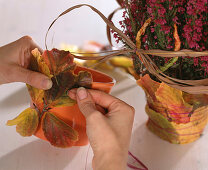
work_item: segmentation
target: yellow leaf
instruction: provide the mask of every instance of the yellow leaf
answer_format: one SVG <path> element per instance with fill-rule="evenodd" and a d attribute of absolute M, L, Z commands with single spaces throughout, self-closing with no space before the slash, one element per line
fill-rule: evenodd
<path fill-rule="evenodd" d="M 160 86 L 156 92 L 155 95 L 158 101 L 162 104 L 165 109 L 166 107 L 166 112 L 170 118 L 172 118 L 173 121 L 177 123 L 186 123 L 190 121 L 190 117 L 188 115 L 192 113 L 193 106 L 185 102 L 183 98 L 183 92 L 177 89 L 173 88 L 169 86 L 164 83 L 161 83 Z"/>
<path fill-rule="evenodd" d="M 37 111 L 34 109 L 28 108 L 19 115 L 19 116 L 12 120 L 9 120 L 7 123 L 8 126 L 11 126 L 16 125 L 16 130 L 20 135 L 25 136 L 30 136 L 34 134 L 37 129 L 39 122 L 39 117 Z"/>
<path fill-rule="evenodd" d="M 159 137 L 172 143 L 179 144 L 184 144 L 189 143 L 194 141 L 200 137 L 207 123 L 208 116 L 207 115 L 208 111 L 208 107 L 201 107 L 195 110 L 191 117 L 189 122 L 188 123 L 184 123 L 176 124 L 178 123 L 168 121 L 164 116 L 159 113 L 154 111 L 151 109 L 146 105 L 146 113 L 148 114 L 149 118 L 147 125 L 149 129 Z"/>
<path fill-rule="evenodd" d="M 49 68 L 44 61 L 42 57 L 40 52 L 39 52 L 37 48 L 36 48 L 33 50 L 32 51 L 33 56 L 36 58 L 38 64 L 38 68 L 39 72 L 44 74 L 50 78 L 51 78 L 54 76 L 50 74 L 50 72 Z"/>
<path fill-rule="evenodd" d="M 109 61 L 113 66 L 118 67 L 122 67 L 126 68 L 131 67 L 133 66 L 133 62 L 132 59 L 125 57 L 115 57 L 109 60 Z"/>
<path fill-rule="evenodd" d="M 43 106 L 44 91 L 45 90 L 41 90 L 33 87 L 27 84 L 27 87 L 33 102 L 38 108 L 38 109 L 42 110 Z"/>

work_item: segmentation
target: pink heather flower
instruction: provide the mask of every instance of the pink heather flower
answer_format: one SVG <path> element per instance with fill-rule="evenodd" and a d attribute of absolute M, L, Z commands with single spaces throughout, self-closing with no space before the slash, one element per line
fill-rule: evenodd
<path fill-rule="evenodd" d="M 163 25 L 167 23 L 165 19 L 159 18 L 160 19 L 156 19 L 155 22 L 157 24 Z"/>
<path fill-rule="evenodd" d="M 194 66 L 197 66 L 198 64 L 199 58 L 197 57 L 198 58 L 194 58 Z"/>
<path fill-rule="evenodd" d="M 164 7 L 160 7 L 158 10 L 158 14 L 161 16 L 164 16 L 165 12 L 166 14 L 166 9 Z"/>
<path fill-rule="evenodd" d="M 162 25 L 161 27 L 163 32 L 164 30 L 165 34 L 169 34 L 171 29 L 171 27 L 169 26 Z"/>

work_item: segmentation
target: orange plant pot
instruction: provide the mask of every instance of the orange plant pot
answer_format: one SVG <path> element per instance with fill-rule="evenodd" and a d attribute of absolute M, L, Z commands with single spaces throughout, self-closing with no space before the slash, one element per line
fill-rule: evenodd
<path fill-rule="evenodd" d="M 77 142 L 71 144 L 73 145 L 70 146 L 83 146 L 88 144 L 88 138 L 86 134 L 86 122 L 85 118 L 81 112 L 80 111 L 77 104 L 73 106 L 60 107 L 51 109 L 50 112 L 51 112 L 60 119 L 72 127 L 78 132 L 79 136 L 79 138 Z M 106 93 L 110 93 L 111 90 L 115 83 L 114 79 L 105 74 L 95 70 L 83 67 L 77 66 L 74 73 L 76 74 L 80 71 L 87 71 L 91 73 L 93 78 L 92 89 L 100 90 L 106 92 Z M 43 140 L 47 141 L 47 140 L 42 129 L 42 125 L 41 124 L 38 128 L 38 129 L 35 134 L 35 136 Z"/>

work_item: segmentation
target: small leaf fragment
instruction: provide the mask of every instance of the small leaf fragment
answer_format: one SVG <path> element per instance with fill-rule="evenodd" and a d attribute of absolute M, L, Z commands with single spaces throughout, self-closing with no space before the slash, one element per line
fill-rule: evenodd
<path fill-rule="evenodd" d="M 8 126 L 11 126 L 16 125 L 16 130 L 20 135 L 25 137 L 26 136 L 30 136 L 34 134 L 37 129 L 39 122 L 39 117 L 37 111 L 34 109 L 28 108 L 19 115 L 19 116 L 12 120 L 9 120 L 7 123 Z"/>
<path fill-rule="evenodd" d="M 77 140 L 78 142 L 78 132 L 70 126 L 61 120 L 59 119 L 53 114 L 49 112 L 46 112 L 44 115 L 42 123 L 42 125 L 44 133 L 45 136 L 50 143 L 55 146 L 58 147 L 64 148 L 72 146 Z"/>

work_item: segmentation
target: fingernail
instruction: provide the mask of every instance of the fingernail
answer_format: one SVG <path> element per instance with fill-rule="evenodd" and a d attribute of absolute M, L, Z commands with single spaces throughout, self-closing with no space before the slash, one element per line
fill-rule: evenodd
<path fill-rule="evenodd" d="M 81 87 L 79 89 L 78 87 L 77 94 L 79 99 L 82 100 L 87 98 L 87 92 L 85 88 Z"/>
<path fill-rule="evenodd" d="M 42 83 L 43 90 L 44 88 L 46 90 L 51 88 L 52 86 L 52 81 L 49 79 L 44 79 Z"/>

